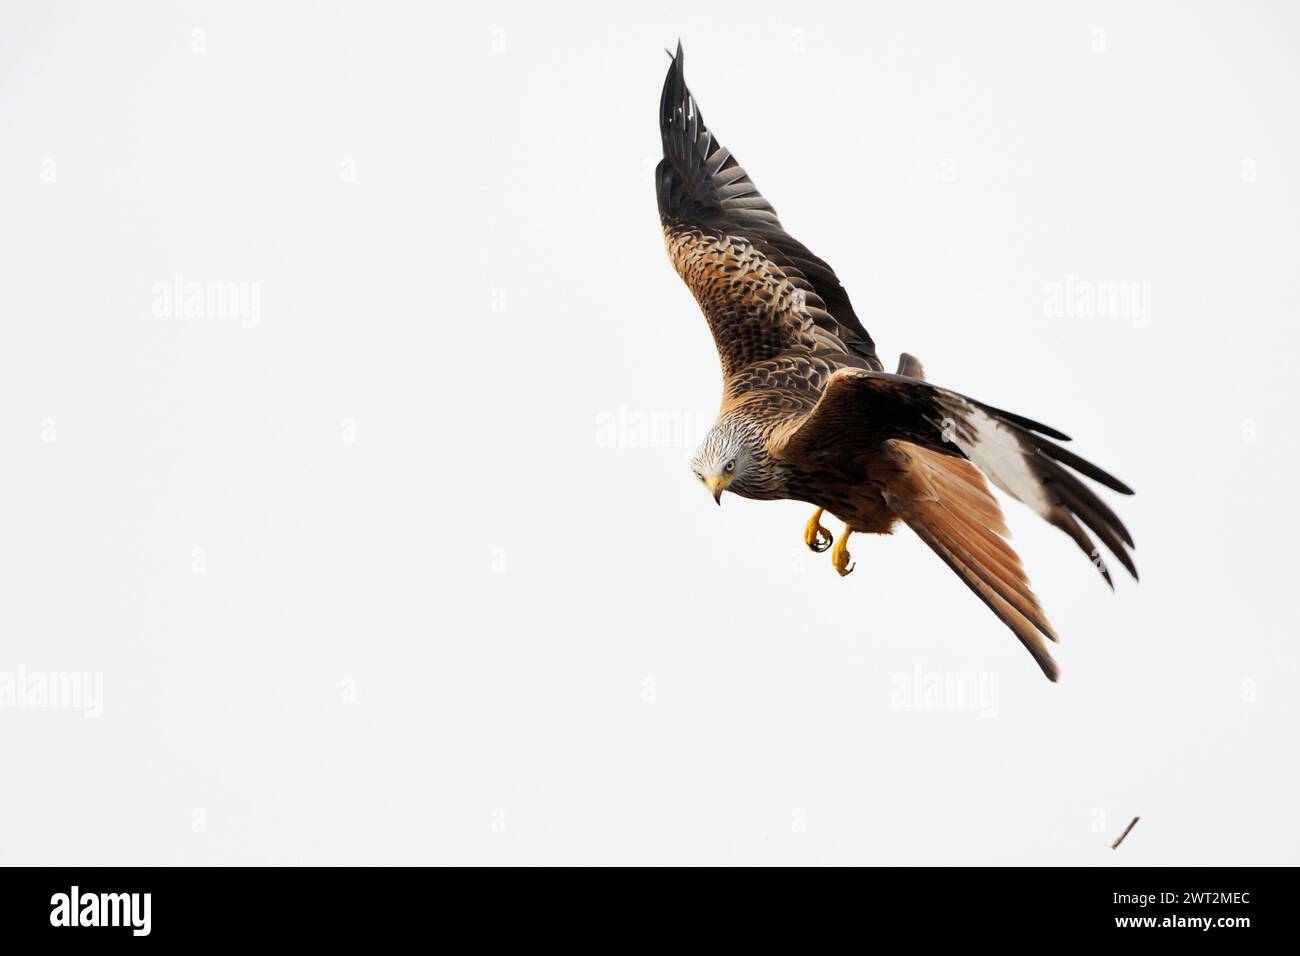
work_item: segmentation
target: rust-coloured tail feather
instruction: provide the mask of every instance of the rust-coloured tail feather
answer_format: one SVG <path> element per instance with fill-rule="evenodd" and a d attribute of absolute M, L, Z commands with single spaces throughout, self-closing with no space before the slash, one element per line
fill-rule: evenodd
<path fill-rule="evenodd" d="M 1060 669 L 1049 653 L 1046 640 L 1059 640 L 1032 591 L 1018 556 L 1004 538 L 1008 533 L 999 508 L 978 469 L 965 460 L 944 455 L 909 443 L 897 442 L 898 447 L 909 460 L 909 465 L 886 491 L 886 501 L 899 516 L 1015 634 L 1051 681 L 1057 681 Z"/>

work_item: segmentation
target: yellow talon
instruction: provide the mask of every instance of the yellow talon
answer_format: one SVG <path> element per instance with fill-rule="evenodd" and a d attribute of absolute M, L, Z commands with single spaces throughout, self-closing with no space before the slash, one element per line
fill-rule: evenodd
<path fill-rule="evenodd" d="M 853 531 L 846 527 L 839 539 L 835 541 L 834 548 L 832 552 L 832 562 L 836 570 L 842 577 L 851 573 L 855 567 L 850 562 L 851 557 L 847 549 L 847 542 Z"/>
<path fill-rule="evenodd" d="M 823 552 L 830 547 L 833 539 L 831 533 L 819 523 L 824 509 L 818 508 L 807 523 L 804 536 L 806 545 L 813 551 L 817 553 Z"/>

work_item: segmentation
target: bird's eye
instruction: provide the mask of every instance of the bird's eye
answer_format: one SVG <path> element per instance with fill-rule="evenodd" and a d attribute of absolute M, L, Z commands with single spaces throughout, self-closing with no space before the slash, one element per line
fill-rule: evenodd
<path fill-rule="evenodd" d="M 725 469 L 729 473 L 734 472 L 735 466 L 735 461 L 733 460 L 728 462 Z"/>

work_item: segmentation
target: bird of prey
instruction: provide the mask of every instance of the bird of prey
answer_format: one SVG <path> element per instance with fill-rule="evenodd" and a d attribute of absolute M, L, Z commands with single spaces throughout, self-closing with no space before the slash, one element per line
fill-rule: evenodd
<path fill-rule="evenodd" d="M 1066 533 L 1085 552 L 1113 590 L 1112 580 L 1090 530 L 1136 580 L 1131 536 L 1114 512 L 1079 476 L 1126 495 L 1133 493 L 1124 483 L 1058 444 L 1069 437 L 1048 426 L 929 383 L 918 359 L 903 353 L 895 373 L 886 372 L 833 269 L 785 231 L 774 210 L 735 158 L 707 128 L 685 80 L 680 42 L 663 86 L 659 118 L 664 157 L 655 170 L 657 198 L 668 255 L 707 319 L 721 362 L 724 384 L 720 415 L 692 457 L 692 471 L 720 505 L 724 490 L 758 500 L 793 499 L 816 508 L 803 533 L 812 551 L 826 551 L 833 538 L 820 521 L 827 511 L 846 525 L 832 551 L 832 564 L 842 576 L 852 571 L 847 543 L 853 532 L 886 534 L 900 521 L 915 532 L 1016 635 L 1051 681 L 1060 673 L 1044 639 L 1058 640 L 1032 590 L 985 478 Z"/>

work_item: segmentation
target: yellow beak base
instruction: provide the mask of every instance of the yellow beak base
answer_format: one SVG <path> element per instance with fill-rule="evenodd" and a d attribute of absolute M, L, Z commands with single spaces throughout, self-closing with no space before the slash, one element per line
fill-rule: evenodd
<path fill-rule="evenodd" d="M 713 475 L 708 477 L 705 482 L 706 486 L 712 491 L 715 502 L 720 505 L 721 496 L 731 481 L 731 476 L 728 475 L 720 476 Z"/>

